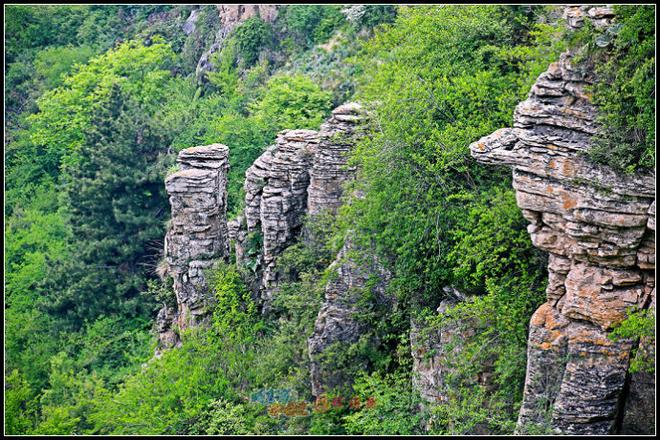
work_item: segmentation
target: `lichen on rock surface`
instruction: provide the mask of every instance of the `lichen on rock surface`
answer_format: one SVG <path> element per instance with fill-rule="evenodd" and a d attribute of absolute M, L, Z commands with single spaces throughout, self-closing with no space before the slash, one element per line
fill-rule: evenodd
<path fill-rule="evenodd" d="M 654 172 L 639 172 L 633 175 L 622 175 L 605 166 L 594 164 L 584 155 L 599 128 L 596 123 L 597 110 L 592 104 L 586 89 L 593 81 L 593 73 L 574 62 L 570 50 L 538 78 L 527 99 L 516 107 L 513 127 L 501 129 L 470 145 L 471 155 L 482 163 L 512 166 L 517 203 L 529 223 L 528 230 L 535 246 L 549 253 L 547 300 L 535 313 L 530 324 L 527 373 L 523 402 L 518 421 L 518 433 L 525 433 L 534 426 L 549 426 L 556 432 L 570 434 L 606 434 L 615 432 L 620 414 L 632 341 L 612 341 L 608 336 L 609 331 L 624 319 L 631 308 L 647 307 L 654 295 L 655 243 L 654 235 L 655 177 Z M 567 11 L 574 21 L 585 16 L 580 8 Z M 585 15 L 609 19 L 607 11 L 587 11 Z"/>

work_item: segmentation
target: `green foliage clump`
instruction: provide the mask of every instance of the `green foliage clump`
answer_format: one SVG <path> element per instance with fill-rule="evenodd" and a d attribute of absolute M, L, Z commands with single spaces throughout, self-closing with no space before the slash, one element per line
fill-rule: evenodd
<path fill-rule="evenodd" d="M 277 434 L 280 427 L 279 421 L 275 418 L 267 414 L 264 406 L 257 403 L 237 403 L 220 399 L 211 403 L 208 413 L 208 426 L 204 432 L 207 435 L 258 435 Z"/>
<path fill-rule="evenodd" d="M 655 165 L 655 8 L 651 6 L 615 5 L 616 18 L 614 24 L 606 30 L 597 30 L 589 23 L 573 37 L 573 44 L 580 45 L 587 62 L 593 64 L 597 79 L 592 88 L 594 102 L 599 110 L 597 121 L 601 127 L 595 137 L 594 145 L 587 155 L 596 162 L 608 165 L 619 172 L 632 173 L 640 169 L 652 169 Z"/>
<path fill-rule="evenodd" d="M 632 339 L 639 343 L 642 338 L 644 347 L 655 347 L 655 309 L 644 309 L 642 310 L 632 310 L 622 322 L 618 324 L 608 336 L 611 340 Z M 631 353 L 631 360 L 629 370 L 631 373 L 640 372 L 644 372 L 653 374 L 655 370 L 655 364 L 654 353 L 638 345 Z"/>
<path fill-rule="evenodd" d="M 377 372 L 370 375 L 364 374 L 357 379 L 354 385 L 354 389 L 361 405 L 359 410 L 344 417 L 344 421 L 347 433 L 356 435 L 418 435 L 424 433 L 424 414 L 420 409 L 421 400 L 417 392 L 413 389 L 410 374 L 391 374 L 384 377 Z"/>
<path fill-rule="evenodd" d="M 33 412 L 35 411 L 33 398 L 34 392 L 27 381 L 18 370 L 12 370 L 11 373 L 5 376 L 5 394 L 4 398 L 5 418 L 5 432 L 13 434 L 24 434 L 29 433 L 34 423 L 33 418 Z"/>
<path fill-rule="evenodd" d="M 148 246 L 162 239 L 162 207 L 166 200 L 158 158 L 170 132 L 158 120 L 157 111 L 167 89 L 166 83 L 174 80 L 167 69 L 174 56 L 167 44 L 155 42 L 149 47 L 136 42 L 128 42 L 100 57 L 94 59 L 75 74 L 66 78 L 63 85 L 46 93 L 38 101 L 40 111 L 32 116 L 32 139 L 35 149 L 45 151 L 43 168 L 57 176 L 62 168 L 63 198 L 78 254 L 75 261 L 66 262 L 60 268 L 67 287 L 51 297 L 50 308 L 78 323 L 85 318 L 92 318 L 105 311 L 122 310 L 133 314 L 145 301 L 136 295 L 144 288 L 144 265 L 154 260 L 154 249 Z"/>
<path fill-rule="evenodd" d="M 447 254 L 447 261 L 453 268 L 454 286 L 463 292 L 484 292 L 487 281 L 507 276 L 520 279 L 528 274 L 544 274 L 545 259 L 542 253 L 532 246 L 527 231 L 527 222 L 522 216 L 516 204 L 514 191 L 496 186 L 483 193 L 478 194 L 472 193 L 451 195 L 463 203 L 462 208 L 453 213 L 456 220 L 455 228 L 449 233 L 454 244 Z"/>
<path fill-rule="evenodd" d="M 275 75 L 268 81 L 265 92 L 261 99 L 251 106 L 251 111 L 255 118 L 266 127 L 272 130 L 291 129 L 316 129 L 328 114 L 332 104 L 331 93 L 320 89 L 318 85 L 303 75 L 288 76 L 284 75 Z"/>
<path fill-rule="evenodd" d="M 344 22 L 344 18 L 340 11 L 340 6 L 298 5 L 287 5 L 280 11 L 276 25 L 279 31 L 291 39 L 290 46 L 306 49 L 316 44 L 325 42 L 340 25 Z"/>
<path fill-rule="evenodd" d="M 258 17 L 251 17 L 243 22 L 233 31 L 230 44 L 234 44 L 239 66 L 250 67 L 257 61 L 259 54 L 262 50 L 268 49 L 272 46 L 274 37 L 271 25 L 265 22 Z"/>

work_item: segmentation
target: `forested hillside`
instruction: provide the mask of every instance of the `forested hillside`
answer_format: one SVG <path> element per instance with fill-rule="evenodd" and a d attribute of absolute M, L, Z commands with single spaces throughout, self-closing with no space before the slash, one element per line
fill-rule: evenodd
<path fill-rule="evenodd" d="M 537 78 L 568 49 L 594 77 L 587 94 L 599 111 L 593 145 L 577 157 L 638 183 L 655 169 L 655 11 L 653 6 L 618 6 L 611 27 L 599 27 L 587 19 L 578 29 L 558 6 L 362 5 L 264 5 L 250 9 L 221 5 L 5 5 L 5 345 L 5 434 L 511 434 L 516 429 L 527 377 L 529 321 L 554 286 L 545 249 L 530 239 L 529 214 L 520 210 L 510 168 L 483 165 L 470 156 L 470 144 L 513 123 L 516 106 L 539 87 Z M 189 147 L 221 143 L 229 148 L 225 212 L 230 224 L 243 222 L 251 196 L 245 174 L 270 145 L 279 145 L 282 130 L 319 130 L 322 124 L 354 122 L 352 113 L 331 112 L 347 102 L 357 102 L 364 111 L 362 134 L 351 146 L 347 161 L 355 175 L 344 184 L 341 206 L 334 215 L 306 215 L 299 233 L 273 263 L 279 278 L 267 308 L 258 288 L 264 236 L 249 230 L 242 243 L 205 273 L 213 303 L 206 324 L 176 331 L 177 347 L 163 347 L 156 321 L 160 310 L 176 309 L 177 299 L 164 249 L 172 212 L 164 180 L 182 170 L 176 154 Z M 318 329 L 341 260 L 338 254 L 388 274 L 375 281 L 370 273 L 350 309 L 358 334 L 315 357 L 307 341 Z M 617 323 L 613 336 L 637 342 L 655 335 L 654 314 L 645 310 Z M 414 375 L 440 350 L 444 375 L 438 400 L 430 401 Z M 311 366 L 332 372 L 342 379 L 320 395 L 312 392 Z M 630 371 L 653 371 L 654 363 L 640 351 Z M 647 200 L 627 190 L 617 205 Z M 650 244 L 644 216 L 633 228 Z M 553 433 L 549 422 L 530 433 Z M 338 135 L 324 141 L 350 145 Z M 442 348 L 427 346 L 441 334 Z"/>

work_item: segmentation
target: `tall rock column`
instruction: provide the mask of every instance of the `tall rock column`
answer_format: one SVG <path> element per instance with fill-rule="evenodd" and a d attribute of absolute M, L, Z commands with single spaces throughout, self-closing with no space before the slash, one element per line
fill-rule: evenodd
<path fill-rule="evenodd" d="M 275 144 L 269 147 L 246 172 L 245 189 L 245 207 L 243 213 L 229 224 L 231 238 L 236 241 L 237 263 L 254 272 L 252 290 L 261 297 L 263 312 L 268 310 L 279 279 L 276 267 L 277 257 L 288 247 L 301 237 L 304 216 L 327 212 L 334 213 L 340 204 L 343 184 L 353 176 L 355 170 L 347 166 L 348 153 L 355 144 L 360 133 L 364 118 L 360 105 L 350 102 L 334 109 L 330 118 L 323 123 L 319 132 L 311 130 L 285 130 L 278 134 Z"/>
<path fill-rule="evenodd" d="M 272 290 L 276 285 L 278 276 L 275 270 L 276 258 L 298 238 L 301 230 L 307 202 L 307 188 L 309 184 L 309 169 L 311 168 L 313 155 L 318 145 L 318 132 L 310 130 L 286 130 L 279 134 L 274 145 L 268 148 L 247 171 L 245 183 L 246 205 L 242 220 L 242 228 L 246 233 L 236 232 L 237 240 L 237 261 L 245 263 L 254 258 L 258 260 L 254 266 L 258 280 L 258 289 L 264 302 L 264 310 L 268 309 L 272 296 Z"/>
<path fill-rule="evenodd" d="M 632 341 L 614 341 L 607 337 L 611 328 L 623 320 L 629 309 L 648 307 L 655 295 L 654 274 L 655 262 L 654 213 L 655 185 L 653 172 L 622 176 L 607 167 L 593 164 L 582 154 L 590 147 L 592 136 L 597 132 L 596 111 L 585 88 L 593 81 L 591 73 L 571 64 L 571 53 L 566 53 L 538 78 L 526 101 L 519 104 L 515 111 L 513 128 L 501 129 L 470 145 L 472 156 L 482 163 L 510 165 L 513 169 L 513 184 L 518 205 L 530 223 L 528 228 L 533 244 L 549 253 L 547 300 L 531 317 L 528 347 L 528 362 L 523 402 L 518 421 L 518 432 L 523 433 L 534 426 L 550 426 L 554 432 L 570 434 L 606 434 L 615 432 L 620 415 Z"/>
<path fill-rule="evenodd" d="M 188 327 L 197 325 L 205 318 L 207 306 L 213 301 L 203 271 L 208 268 L 218 259 L 223 259 L 229 257 L 229 244 L 226 215 L 227 197 L 228 147 L 218 144 L 185 149 L 180 152 L 177 160 L 180 170 L 168 176 L 165 182 L 172 211 L 171 220 L 165 239 L 165 257 L 167 265 L 167 275 L 172 276 L 177 305 L 176 311 L 165 306 L 159 314 L 158 324 L 162 345 L 170 346 L 178 341 L 173 332 L 173 323 L 183 330 Z"/>
<path fill-rule="evenodd" d="M 325 212 L 335 213 L 342 203 L 343 185 L 355 176 L 355 167 L 348 166 L 349 153 L 354 147 L 359 137 L 363 134 L 365 117 L 362 107 L 356 103 L 346 103 L 333 110 L 332 116 L 321 125 L 319 133 L 320 143 L 314 154 L 313 163 L 310 173 L 310 183 L 308 188 L 307 209 L 307 214 L 312 216 Z"/>

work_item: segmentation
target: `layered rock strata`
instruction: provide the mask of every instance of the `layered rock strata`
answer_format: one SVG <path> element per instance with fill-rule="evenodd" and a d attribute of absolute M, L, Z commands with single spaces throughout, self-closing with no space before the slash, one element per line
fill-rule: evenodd
<path fill-rule="evenodd" d="M 255 278 L 253 289 L 262 300 L 262 309 L 267 311 L 279 279 L 276 269 L 276 258 L 288 247 L 301 237 L 304 215 L 315 215 L 325 212 L 334 213 L 341 202 L 342 185 L 354 175 L 354 169 L 347 167 L 347 155 L 357 140 L 364 119 L 359 104 L 347 103 L 333 110 L 331 117 L 323 123 L 319 132 L 311 130 L 285 130 L 279 134 L 274 145 L 270 146 L 247 171 L 244 187 L 246 196 L 244 212 L 234 221 L 230 222 L 231 237 L 236 243 L 237 263 L 254 271 Z"/>
<path fill-rule="evenodd" d="M 571 63 L 571 53 L 565 53 L 538 78 L 527 99 L 516 107 L 513 127 L 499 130 L 470 145 L 472 156 L 482 163 L 512 166 L 517 203 L 530 224 L 528 228 L 533 244 L 549 253 L 547 300 L 533 315 L 530 325 L 527 374 L 523 402 L 518 421 L 518 432 L 525 432 L 534 425 L 549 426 L 556 432 L 570 434 L 605 434 L 615 432 L 620 414 L 632 341 L 614 341 L 607 337 L 610 329 L 624 319 L 629 309 L 648 307 L 655 294 L 654 274 L 655 262 L 655 193 L 654 172 L 640 173 L 631 176 L 618 174 L 607 167 L 590 163 L 583 153 L 590 147 L 592 136 L 597 133 L 596 112 L 586 88 L 593 80 L 591 73 Z"/>
<path fill-rule="evenodd" d="M 247 171 L 244 187 L 246 195 L 244 212 L 241 220 L 246 234 L 241 235 L 238 243 L 237 258 L 243 265 L 251 266 L 246 257 L 257 259 L 254 267 L 260 280 L 259 289 L 266 308 L 270 302 L 278 277 L 275 267 L 277 256 L 297 239 L 301 230 L 307 202 L 307 188 L 309 184 L 309 170 L 312 165 L 313 156 L 319 142 L 317 132 L 310 130 L 288 130 L 280 133 L 275 143 L 264 152 Z M 256 245 L 260 248 L 254 253 Z"/>
<path fill-rule="evenodd" d="M 343 188 L 346 182 L 354 177 L 356 168 L 348 165 L 348 155 L 363 132 L 366 117 L 361 106 L 356 103 L 347 103 L 334 109 L 330 118 L 321 125 L 319 133 L 319 148 L 315 151 L 313 163 L 310 173 L 310 183 L 308 189 L 307 214 L 312 216 L 327 212 L 334 214 L 342 202 Z"/>
<path fill-rule="evenodd" d="M 229 245 L 226 215 L 227 199 L 228 147 L 218 144 L 185 149 L 180 152 L 177 161 L 180 169 L 167 177 L 165 183 L 171 207 L 171 220 L 165 239 L 166 275 L 172 277 L 177 306 L 176 310 L 165 306 L 158 315 L 157 324 L 162 345 L 166 347 L 175 344 L 177 340 L 173 328 L 175 326 L 182 330 L 188 327 L 198 325 L 205 317 L 207 307 L 213 300 L 208 288 L 204 273 L 217 259 L 229 257 Z"/>
<path fill-rule="evenodd" d="M 323 361 L 324 355 L 330 347 L 341 345 L 345 347 L 358 341 L 365 330 L 365 326 L 356 315 L 360 312 L 359 301 L 366 289 L 370 289 L 374 299 L 381 303 L 389 303 L 393 300 L 384 294 L 387 284 L 391 276 L 390 272 L 379 263 L 372 250 L 365 252 L 348 238 L 329 269 L 333 275 L 325 288 L 325 299 L 317 317 L 313 333 L 308 340 L 308 348 L 310 359 L 310 370 L 313 395 L 319 397 L 324 391 L 329 391 L 335 387 L 346 385 L 347 380 L 332 362 Z"/>

